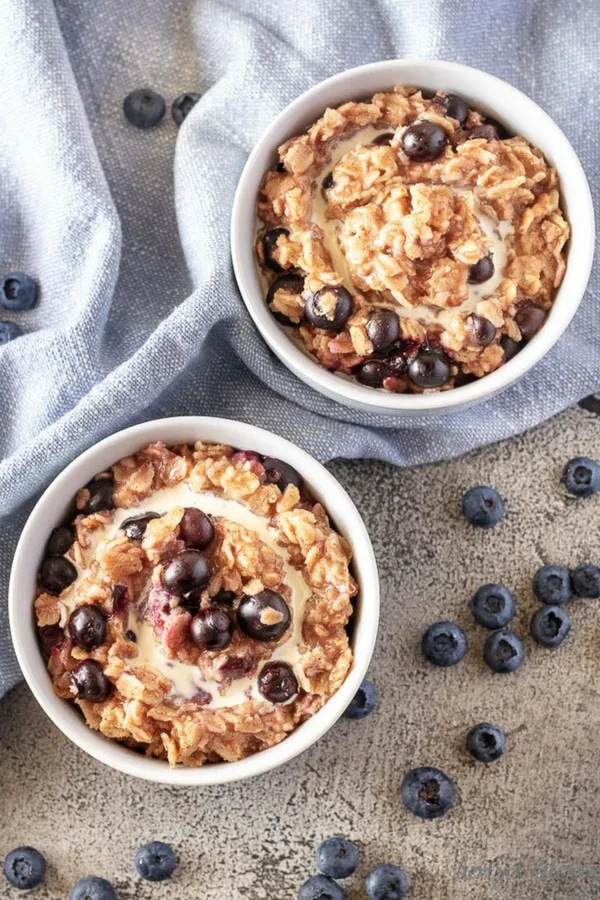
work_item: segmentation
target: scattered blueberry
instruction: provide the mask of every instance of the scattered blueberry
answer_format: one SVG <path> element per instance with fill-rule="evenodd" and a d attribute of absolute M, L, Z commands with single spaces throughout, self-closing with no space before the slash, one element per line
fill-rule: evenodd
<path fill-rule="evenodd" d="M 322 842 L 316 852 L 316 863 L 318 871 L 322 874 L 334 879 L 344 879 L 352 875 L 359 866 L 359 851 L 355 843 L 341 836 L 334 836 Z"/>
<path fill-rule="evenodd" d="M 299 321 L 294 322 L 282 313 L 270 307 L 270 305 L 278 291 L 282 291 L 288 294 L 302 294 L 304 290 L 304 278 L 296 274 L 284 274 L 275 279 L 270 285 L 266 294 L 265 301 L 274 317 L 279 323 L 289 327 L 298 327 L 302 320 L 301 316 Z"/>
<path fill-rule="evenodd" d="M 468 733 L 466 743 L 468 751 L 476 760 L 488 764 L 498 759 L 503 755 L 505 748 L 505 739 L 504 734 L 501 729 L 496 726 L 489 723 L 481 723 L 474 726 Z"/>
<path fill-rule="evenodd" d="M 421 646 L 424 655 L 434 665 L 444 667 L 455 665 L 463 659 L 468 650 L 468 642 L 464 630 L 454 622 L 445 621 L 436 623 L 429 627 L 422 637 Z"/>
<path fill-rule="evenodd" d="M 372 145 L 377 146 L 389 146 L 394 137 L 394 132 L 384 132 L 384 133 L 377 135 L 371 142 Z"/>
<path fill-rule="evenodd" d="M 87 503 L 83 511 L 85 515 L 89 515 L 103 511 L 114 509 L 114 500 L 113 496 L 114 482 L 110 476 L 103 478 L 95 478 L 86 485 L 89 496 Z"/>
<path fill-rule="evenodd" d="M 216 606 L 200 610 L 194 617 L 191 623 L 191 635 L 196 645 L 204 650 L 216 651 L 224 649 L 230 644 L 233 636 L 233 624 L 228 613 L 223 609 Z"/>
<path fill-rule="evenodd" d="M 471 602 L 471 611 L 476 622 L 484 627 L 495 630 L 504 627 L 512 620 L 516 613 L 516 603 L 515 598 L 511 591 L 503 585 L 497 584 L 484 584 L 475 593 Z"/>
<path fill-rule="evenodd" d="M 524 645 L 519 637 L 514 633 L 506 629 L 502 629 L 491 634 L 487 640 L 484 649 L 484 660 L 493 671 L 500 673 L 512 672 L 519 668 L 523 662 L 525 657 Z"/>
<path fill-rule="evenodd" d="M 14 339 L 22 335 L 22 330 L 15 322 L 0 321 L 0 345 L 5 344 Z"/>
<path fill-rule="evenodd" d="M 504 353 L 504 361 L 507 362 L 515 356 L 522 348 L 522 344 L 512 339 L 507 335 L 503 335 L 500 341 L 500 345 Z"/>
<path fill-rule="evenodd" d="M 171 560 L 163 570 L 163 583 L 166 590 L 175 595 L 184 595 L 192 591 L 206 587 L 210 579 L 211 572 L 209 564 L 205 557 L 198 550 L 184 550 Z"/>
<path fill-rule="evenodd" d="M 592 564 L 583 563 L 571 571 L 571 583 L 574 593 L 579 597 L 595 599 L 600 598 L 600 568 Z"/>
<path fill-rule="evenodd" d="M 132 91 L 125 99 L 123 105 L 123 111 L 126 119 L 133 125 L 142 129 L 150 128 L 160 122 L 164 116 L 166 109 L 164 98 L 150 88 L 142 88 Z"/>
<path fill-rule="evenodd" d="M 488 280 L 493 276 L 495 269 L 492 256 L 491 255 L 487 255 L 470 267 L 468 278 L 468 283 L 475 284 L 483 283 Z"/>
<path fill-rule="evenodd" d="M 560 646 L 570 631 L 571 623 L 568 613 L 563 607 L 555 605 L 547 605 L 540 608 L 532 615 L 530 623 L 530 632 L 533 639 L 539 644 L 547 648 L 554 648 Z"/>
<path fill-rule="evenodd" d="M 302 884 L 298 892 L 298 900 L 346 900 L 346 893 L 334 880 L 322 875 L 317 875 L 310 878 Z"/>
<path fill-rule="evenodd" d="M 505 513 L 505 505 L 503 499 L 496 490 L 488 486 L 477 486 L 467 490 L 462 499 L 462 507 L 465 518 L 472 525 L 483 528 L 492 528 L 501 522 Z"/>
<path fill-rule="evenodd" d="M 111 884 L 105 879 L 93 876 L 89 876 L 79 880 L 73 888 L 69 896 L 69 900 L 118 900 L 117 894 Z"/>
<path fill-rule="evenodd" d="M 563 472 L 562 479 L 568 492 L 578 497 L 587 497 L 596 493 L 600 488 L 600 464 L 594 460 L 587 457 L 576 457 L 567 462 Z"/>
<path fill-rule="evenodd" d="M 159 513 L 150 512 L 125 519 L 120 525 L 120 529 L 124 531 L 130 541 L 142 542 L 147 527 L 150 521 L 160 517 Z"/>
<path fill-rule="evenodd" d="M 404 132 L 401 140 L 402 148 L 407 156 L 414 161 L 431 161 L 439 157 L 443 152 L 448 142 L 446 132 L 440 126 L 428 121 L 419 121 L 408 127 Z"/>
<path fill-rule="evenodd" d="M 345 717 L 351 719 L 361 719 L 369 715 L 375 709 L 377 702 L 377 695 L 376 688 L 370 680 L 364 679 L 360 687 L 352 700 L 344 712 Z"/>
<path fill-rule="evenodd" d="M 444 104 L 446 115 L 451 117 L 458 121 L 460 126 L 464 127 L 468 119 L 469 109 L 467 103 L 461 96 L 450 93 L 444 99 Z"/>
<path fill-rule="evenodd" d="M 174 851 L 168 844 L 158 841 L 152 841 L 139 848 L 135 857 L 135 866 L 138 873 L 143 879 L 154 882 L 164 881 L 172 875 L 177 865 L 177 859 Z"/>
<path fill-rule="evenodd" d="M 215 536 L 215 530 L 214 525 L 210 517 L 199 509 L 192 507 L 185 509 L 182 519 L 179 526 L 179 535 L 187 547 L 197 550 L 202 550 L 207 548 L 212 542 Z"/>
<path fill-rule="evenodd" d="M 299 692 L 298 682 L 291 666 L 286 663 L 273 661 L 265 664 L 261 670 L 258 679 L 258 686 L 260 694 L 268 701 L 275 704 L 286 703 Z"/>
<path fill-rule="evenodd" d="M 266 232 L 262 239 L 263 252 L 265 265 L 274 272 L 281 273 L 285 271 L 289 266 L 284 267 L 276 260 L 274 254 L 278 247 L 278 241 L 281 236 L 289 236 L 289 230 L 282 227 L 276 227 Z"/>
<path fill-rule="evenodd" d="M 475 315 L 470 315 L 466 321 L 467 328 L 479 346 L 487 346 L 496 338 L 496 329 L 490 321 L 483 317 Z"/>
<path fill-rule="evenodd" d="M 71 673 L 71 681 L 76 690 L 77 698 L 96 703 L 104 701 L 109 695 L 111 688 L 111 684 L 104 674 L 102 667 L 97 661 L 90 659 L 85 659 L 76 666 Z"/>
<path fill-rule="evenodd" d="M 4 276 L 0 283 L 0 303 L 5 309 L 13 311 L 22 311 L 29 310 L 34 307 L 37 301 L 37 297 L 38 291 L 36 282 L 32 278 L 26 274 L 21 272 L 15 272 Z"/>
<path fill-rule="evenodd" d="M 404 870 L 394 864 L 382 864 L 373 869 L 366 877 L 365 886 L 368 900 L 402 900 L 409 888 L 409 882 Z"/>
<path fill-rule="evenodd" d="M 302 479 L 299 473 L 290 465 L 276 458 L 266 457 L 262 464 L 265 471 L 265 479 L 267 483 L 276 484 L 283 493 L 288 485 L 293 485 L 299 488 L 302 486 Z"/>
<path fill-rule="evenodd" d="M 550 605 L 564 604 L 572 597 L 572 586 L 569 570 L 563 566 L 552 564 L 541 566 L 536 572 L 533 579 L 533 590 L 536 596 L 542 603 Z"/>
<path fill-rule="evenodd" d="M 450 366 L 448 360 L 442 352 L 434 348 L 425 347 L 408 365 L 407 372 L 411 382 L 424 389 L 439 388 L 446 384 L 450 378 Z"/>
<path fill-rule="evenodd" d="M 3 867 L 4 873 L 11 886 L 21 890 L 27 890 L 37 887 L 43 883 L 46 873 L 46 861 L 43 855 L 34 848 L 25 846 L 13 850 L 6 855 Z"/>
<path fill-rule="evenodd" d="M 356 371 L 356 378 L 360 383 L 370 387 L 377 388 L 382 386 L 386 378 L 392 376 L 392 371 L 385 362 L 377 360 L 369 360 L 361 365 Z"/>
<path fill-rule="evenodd" d="M 331 286 L 327 285 L 315 293 L 309 294 L 305 302 L 305 314 L 307 321 L 315 327 L 328 331 L 340 332 L 354 310 L 354 302 L 350 293 L 342 286 Z"/>
<path fill-rule="evenodd" d="M 515 314 L 515 321 L 519 328 L 523 339 L 527 341 L 531 340 L 540 329 L 546 320 L 547 313 L 539 307 L 531 303 L 527 303 L 519 306 Z"/>
<path fill-rule="evenodd" d="M 58 595 L 77 579 L 77 570 L 71 562 L 62 556 L 55 557 L 45 557 L 40 568 L 40 580 L 43 587 L 49 594 Z"/>
<path fill-rule="evenodd" d="M 211 603 L 217 605 L 232 606 L 237 596 L 235 592 L 222 589 L 220 589 L 217 593 L 209 598 Z"/>
<path fill-rule="evenodd" d="M 74 644 L 83 649 L 90 650 L 103 644 L 106 637 L 107 621 L 103 611 L 96 605 L 85 604 L 76 608 L 71 614 L 68 625 L 69 634 Z"/>
<path fill-rule="evenodd" d="M 264 641 L 277 640 L 287 629 L 291 621 L 291 615 L 288 605 L 282 596 L 271 590 L 266 589 L 255 595 L 243 597 L 237 611 L 237 622 L 244 633 L 255 640 Z"/>
<path fill-rule="evenodd" d="M 187 92 L 177 97 L 173 102 L 171 107 L 172 117 L 176 125 L 180 126 L 196 104 L 200 100 L 202 95 L 196 92 Z"/>
<path fill-rule="evenodd" d="M 455 787 L 453 782 L 442 770 L 432 767 L 419 767 L 409 771 L 404 777 L 401 788 L 402 798 L 405 807 L 422 819 L 435 819 L 444 815 L 455 803 Z"/>
<path fill-rule="evenodd" d="M 376 352 L 384 351 L 388 349 L 400 339 L 400 325 L 398 315 L 394 310 L 384 307 L 380 307 L 373 311 L 370 315 L 366 325 L 366 333 Z"/>
<path fill-rule="evenodd" d="M 75 539 L 75 533 L 73 528 L 69 526 L 59 526 L 52 531 L 46 547 L 46 551 L 49 556 L 61 556 L 69 550 Z"/>

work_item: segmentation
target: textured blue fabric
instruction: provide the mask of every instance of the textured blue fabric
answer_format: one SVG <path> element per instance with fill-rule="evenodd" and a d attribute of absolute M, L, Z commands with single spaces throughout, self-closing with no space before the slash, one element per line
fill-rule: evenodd
<path fill-rule="evenodd" d="M 233 280 L 228 247 L 229 215 L 236 182 L 249 151 L 273 116 L 304 89 L 335 72 L 370 61 L 404 56 L 445 58 L 467 63 L 505 78 L 535 98 L 564 129 L 580 155 L 597 197 L 600 163 L 594 111 L 600 92 L 598 57 L 600 6 L 596 0 L 487 0 L 354 0 L 179 0 L 175 3 L 134 0 L 0 0 L 3 41 L 0 61 L 0 270 L 28 271 L 42 283 L 41 301 L 35 311 L 4 316 L 21 322 L 28 334 L 0 350 L 0 693 L 18 679 L 6 625 L 5 602 L 11 555 L 31 500 L 63 465 L 97 439 L 132 422 L 159 415 L 214 413 L 257 423 L 284 434 L 324 460 L 338 455 L 380 457 L 405 466 L 445 458 L 530 427 L 600 386 L 598 277 L 595 273 L 582 309 L 560 344 L 518 385 L 482 408 L 438 420 L 423 420 L 403 426 L 340 407 L 306 388 L 272 357 L 247 316 Z M 123 96 L 139 86 L 152 86 L 170 100 L 187 89 L 204 95 L 179 132 L 168 115 L 159 127 L 143 133 L 124 122 Z"/>

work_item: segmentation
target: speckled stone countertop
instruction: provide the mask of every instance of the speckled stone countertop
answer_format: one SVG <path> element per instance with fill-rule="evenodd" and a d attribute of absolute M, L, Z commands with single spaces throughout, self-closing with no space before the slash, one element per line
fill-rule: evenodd
<path fill-rule="evenodd" d="M 23 685 L 9 694 L 0 707 L 0 855 L 21 843 L 36 846 L 46 854 L 50 865 L 46 886 L 30 896 L 44 900 L 64 900 L 76 878 L 92 873 L 112 879 L 122 900 L 294 900 L 298 885 L 313 872 L 314 847 L 323 837 L 339 832 L 359 841 L 363 859 L 360 874 L 346 882 L 349 900 L 365 898 L 362 875 L 384 860 L 401 864 L 412 878 L 411 900 L 474 900 L 511 897 L 538 900 L 599 897 L 600 729 L 600 601 L 572 601 L 572 633 L 562 648 L 551 652 L 531 645 L 526 626 L 535 605 L 530 588 L 531 575 L 542 562 L 600 561 L 599 499 L 568 500 L 559 479 L 565 459 L 580 454 L 600 456 L 600 418 L 578 407 L 518 438 L 447 463 L 403 471 L 375 461 L 337 462 L 330 467 L 358 504 L 372 536 L 380 568 L 383 604 L 380 635 L 371 671 L 380 693 L 379 709 L 369 718 L 358 722 L 343 720 L 319 743 L 284 768 L 246 783 L 211 789 L 180 789 L 150 785 L 112 772 L 73 747 L 47 719 Z M 526 638 L 528 659 L 514 675 L 493 675 L 481 661 L 485 632 L 473 624 L 467 603 L 475 588 L 485 581 L 503 581 L 515 590 L 520 605 L 515 628 Z M 399 798 L 399 782 L 408 767 L 429 764 L 441 767 L 456 780 L 460 803 L 442 820 L 422 823 L 403 808 Z M 427 624 L 442 618 L 454 618 L 468 630 L 471 649 L 466 659 L 454 669 L 434 669 L 421 658 L 418 641 Z M 491 533 L 477 531 L 464 523 L 459 512 L 461 492 L 476 483 L 493 484 L 507 500 L 506 521 Z M 181 865 L 171 882 L 155 885 L 139 881 L 132 864 L 136 846 L 151 839 L 164 839 L 176 846 Z M 470 725 L 487 720 L 505 728 L 508 753 L 489 768 L 471 761 L 463 747 Z M 1 898 L 25 896 L 1 883 Z"/>

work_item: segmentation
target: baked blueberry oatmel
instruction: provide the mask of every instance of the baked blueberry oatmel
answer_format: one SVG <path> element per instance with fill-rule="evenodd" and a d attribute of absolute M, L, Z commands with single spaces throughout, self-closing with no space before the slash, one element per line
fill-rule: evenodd
<path fill-rule="evenodd" d="M 542 328 L 564 275 L 569 227 L 561 211 L 557 173 L 536 147 L 471 106 L 466 98 L 441 92 L 429 97 L 416 88 L 398 85 L 363 102 L 352 101 L 328 110 L 305 131 L 278 147 L 279 162 L 266 173 L 259 193 L 256 251 L 268 308 L 295 341 L 324 367 L 372 388 L 405 393 L 447 390 L 483 376 L 503 365 Z"/>
<path fill-rule="evenodd" d="M 326 509 L 311 496 L 299 473 L 284 461 L 224 445 L 199 442 L 170 448 L 161 443 L 152 443 L 100 473 L 75 495 L 73 519 L 51 532 L 40 568 L 35 606 L 41 650 L 58 696 L 76 705 L 90 727 L 106 737 L 175 765 L 197 766 L 218 761 L 235 761 L 276 744 L 320 709 L 344 682 L 353 660 L 349 632 L 357 586 L 352 576 L 350 544 L 331 525 Z"/>

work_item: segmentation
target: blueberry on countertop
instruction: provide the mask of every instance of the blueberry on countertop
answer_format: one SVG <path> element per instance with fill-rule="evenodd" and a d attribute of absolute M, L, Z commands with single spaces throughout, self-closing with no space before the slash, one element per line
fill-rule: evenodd
<path fill-rule="evenodd" d="M 600 598 L 600 568 L 592 564 L 584 563 L 571 570 L 571 583 L 574 593 L 579 597 L 595 599 Z"/>
<path fill-rule="evenodd" d="M 552 564 L 542 566 L 536 572 L 533 579 L 533 590 L 537 598 L 543 603 L 549 605 L 563 604 L 571 598 L 572 592 L 571 576 L 568 569 L 563 566 Z"/>
<path fill-rule="evenodd" d="M 477 486 L 468 490 L 463 496 L 462 503 L 463 514 L 469 523 L 480 528 L 492 528 L 501 522 L 505 513 L 505 505 L 503 499 L 496 490 L 488 486 Z"/>
<path fill-rule="evenodd" d="M 565 485 L 568 492 L 573 495 L 579 497 L 587 497 L 596 493 L 600 488 L 600 464 L 594 460 L 587 457 L 576 457 L 567 462 L 562 475 L 562 480 Z"/>
<path fill-rule="evenodd" d="M 69 896 L 69 900 L 119 900 L 114 888 L 106 879 L 93 876 L 89 876 L 79 880 L 73 888 Z"/>
<path fill-rule="evenodd" d="M 201 98 L 201 94 L 197 92 L 185 92 L 179 96 L 173 101 L 171 111 L 173 120 L 177 126 L 180 126 L 191 111 Z"/>
<path fill-rule="evenodd" d="M 345 879 L 355 872 L 359 864 L 359 851 L 355 843 L 341 836 L 334 836 L 322 842 L 316 850 L 316 863 L 318 871 L 325 876 L 335 879 Z"/>
<path fill-rule="evenodd" d="M 351 719 L 361 719 L 369 715 L 375 709 L 377 702 L 377 692 L 373 683 L 369 679 L 364 679 L 356 694 L 344 712 L 345 717 Z"/>
<path fill-rule="evenodd" d="M 505 748 L 505 739 L 504 734 L 501 729 L 494 725 L 489 723 L 481 723 L 474 726 L 468 733 L 466 743 L 468 751 L 476 760 L 488 764 L 498 759 L 503 755 Z"/>
<path fill-rule="evenodd" d="M 475 593 L 470 604 L 471 611 L 476 622 L 484 627 L 495 630 L 503 627 L 511 621 L 516 613 L 516 603 L 515 598 L 511 591 L 502 584 L 483 584 Z"/>
<path fill-rule="evenodd" d="M 433 767 L 419 767 L 409 771 L 404 777 L 401 787 L 402 800 L 406 808 L 422 819 L 435 819 L 445 815 L 454 804 L 456 795 L 454 782 L 441 770 Z"/>
<path fill-rule="evenodd" d="M 7 879 L 12 886 L 20 890 L 27 890 L 37 887 L 43 883 L 46 873 L 46 861 L 43 855 L 37 850 L 31 847 L 26 846 L 17 848 L 9 852 L 4 859 L 3 870 Z"/>
<path fill-rule="evenodd" d="M 140 847 L 135 855 L 135 866 L 139 875 L 147 881 L 158 882 L 168 879 L 173 873 L 177 865 L 177 859 L 174 851 L 168 844 L 158 841 L 152 841 Z"/>
<path fill-rule="evenodd" d="M 494 672 L 503 673 L 513 672 L 520 667 L 524 660 L 525 656 L 524 646 L 520 638 L 514 633 L 506 629 L 502 629 L 491 634 L 486 642 L 484 649 L 484 659 L 487 664 Z"/>
<path fill-rule="evenodd" d="M 123 103 L 123 110 L 125 117 L 129 123 L 141 129 L 147 129 L 157 124 L 161 121 L 164 116 L 166 109 L 164 98 L 150 88 L 139 88 L 127 95 Z"/>
<path fill-rule="evenodd" d="M 539 644 L 547 648 L 556 648 L 562 643 L 570 631 L 571 623 L 569 615 L 562 606 L 552 605 L 547 605 L 538 609 L 532 616 L 530 622 L 530 632 L 533 639 Z"/>
<path fill-rule="evenodd" d="M 365 887 L 368 900 L 402 900 L 409 888 L 409 882 L 404 870 L 394 864 L 381 864 L 374 869 L 366 876 Z"/>
<path fill-rule="evenodd" d="M 346 892 L 332 879 L 322 875 L 317 875 L 310 878 L 302 884 L 298 892 L 298 900 L 346 900 Z"/>
<path fill-rule="evenodd" d="M 5 344 L 22 335 L 22 330 L 16 323 L 7 321 L 0 321 L 0 345 Z"/>
<path fill-rule="evenodd" d="M 3 277 L 0 283 L 0 304 L 6 309 L 12 311 L 22 311 L 29 310 L 34 307 L 37 301 L 38 292 L 37 283 L 27 274 L 20 272 L 13 272 Z"/>
<path fill-rule="evenodd" d="M 468 642 L 464 630 L 454 622 L 445 621 L 435 623 L 429 627 L 422 637 L 421 646 L 424 655 L 434 665 L 444 667 L 455 665 L 463 659 L 468 650 Z"/>

